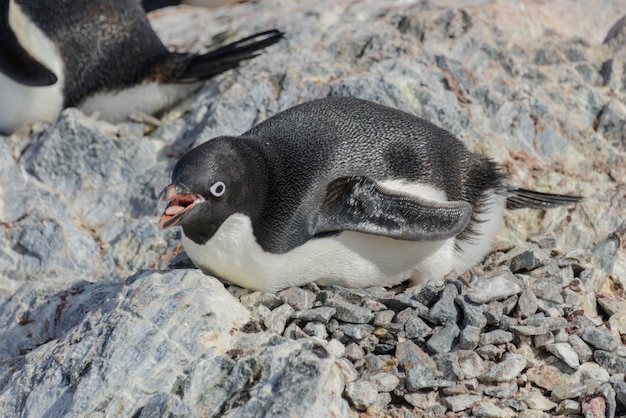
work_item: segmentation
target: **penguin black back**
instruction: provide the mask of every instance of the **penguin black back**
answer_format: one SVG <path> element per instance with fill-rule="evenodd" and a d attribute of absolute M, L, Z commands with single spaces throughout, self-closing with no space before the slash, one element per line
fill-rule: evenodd
<path fill-rule="evenodd" d="M 65 107 L 78 105 L 84 98 L 86 94 L 114 86 L 121 89 L 135 84 L 148 77 L 156 78 L 158 74 L 151 74 L 153 66 L 166 58 L 169 53 L 151 27 L 140 4 L 136 1 L 120 0 L 104 0 L 100 1 L 80 0 L 54 1 L 54 7 L 45 1 L 14 0 L 24 11 L 56 45 L 63 45 L 60 51 L 66 70 L 71 73 L 64 78 Z"/>
<path fill-rule="evenodd" d="M 331 97 L 295 106 L 268 119 L 241 136 L 258 139 L 259 144 L 271 144 L 271 149 L 265 152 L 274 187 L 282 192 L 271 195 L 267 208 L 286 208 L 306 201 L 305 195 L 315 200 L 311 190 L 313 183 L 324 187 L 315 194 L 324 194 L 328 185 L 319 179 L 331 180 L 343 176 L 366 176 L 378 181 L 397 179 L 405 181 L 427 184 L 444 191 L 448 201 L 466 201 L 478 209 L 487 189 L 504 190 L 504 178 L 493 161 L 482 155 L 471 152 L 452 134 L 422 119 L 401 111 L 352 97 Z M 280 213 L 269 224 L 268 231 L 279 231 L 293 228 L 293 224 L 284 224 L 284 213 Z M 460 238 L 472 234 L 472 223 Z"/>

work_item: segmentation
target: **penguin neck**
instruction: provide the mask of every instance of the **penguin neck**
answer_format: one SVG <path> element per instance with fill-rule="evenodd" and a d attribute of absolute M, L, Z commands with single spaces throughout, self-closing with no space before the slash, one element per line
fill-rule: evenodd
<path fill-rule="evenodd" d="M 236 214 L 243 215 L 249 218 L 254 231 L 260 226 L 263 212 L 265 208 L 269 176 L 267 159 L 264 152 L 251 141 L 241 138 L 232 138 L 231 144 L 233 152 L 228 155 L 228 160 L 238 171 L 237 180 L 232 182 L 229 187 L 233 191 L 229 196 L 225 205 L 215 205 L 201 222 L 195 222 L 181 225 L 185 236 L 197 244 L 202 245 L 211 240 L 222 225 L 227 219 Z"/>

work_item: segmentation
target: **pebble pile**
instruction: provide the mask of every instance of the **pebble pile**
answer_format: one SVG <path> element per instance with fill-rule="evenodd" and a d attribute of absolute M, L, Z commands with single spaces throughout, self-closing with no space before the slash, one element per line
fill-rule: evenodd
<path fill-rule="evenodd" d="M 594 261 L 615 259 L 626 231 L 626 223 L 618 232 L 599 242 L 592 251 L 577 250 L 562 254 L 552 236 L 539 237 L 526 246 L 512 248 L 502 245 L 480 266 L 461 276 L 450 276 L 441 281 L 411 288 L 348 289 L 335 286 L 321 289 L 314 285 L 303 288 L 289 288 L 277 294 L 252 292 L 231 285 L 228 290 L 253 312 L 254 321 L 247 326 L 249 333 L 267 329 L 291 339 L 311 339 L 321 341 L 330 355 L 334 356 L 346 385 L 344 394 L 355 411 L 365 411 L 369 415 L 415 416 L 542 417 L 557 415 L 611 416 L 626 413 L 626 348 L 618 336 L 626 333 L 626 303 L 611 295 L 611 285 L 617 294 L 623 293 Z"/>

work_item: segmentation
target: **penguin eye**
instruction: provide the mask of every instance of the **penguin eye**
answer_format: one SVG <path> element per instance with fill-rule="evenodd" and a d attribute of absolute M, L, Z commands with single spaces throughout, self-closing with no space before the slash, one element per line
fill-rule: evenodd
<path fill-rule="evenodd" d="M 220 181 L 216 181 L 210 188 L 210 192 L 216 197 L 220 197 L 224 194 L 226 190 L 226 186 L 224 182 Z"/>

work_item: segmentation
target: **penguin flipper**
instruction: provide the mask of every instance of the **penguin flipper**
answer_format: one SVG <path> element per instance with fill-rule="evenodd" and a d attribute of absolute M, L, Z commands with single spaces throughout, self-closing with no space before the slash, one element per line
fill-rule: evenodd
<path fill-rule="evenodd" d="M 181 73 L 175 76 L 175 81 L 181 83 L 191 83 L 207 79 L 228 70 L 236 67 L 243 61 L 251 59 L 259 55 L 259 51 L 281 40 L 284 36 L 283 32 L 274 29 L 258 33 L 218 48 L 205 54 L 193 56 Z"/>
<path fill-rule="evenodd" d="M 577 196 L 556 194 L 545 193 L 519 188 L 511 188 L 508 190 L 509 194 L 507 197 L 506 204 L 506 209 L 519 209 L 523 208 L 540 209 L 547 209 L 562 206 L 573 205 L 579 202 L 582 198 L 581 196 Z"/>
<path fill-rule="evenodd" d="M 468 202 L 461 201 L 441 202 L 422 199 L 417 196 L 399 193 L 386 189 L 370 178 L 359 176 L 340 177 L 330 183 L 317 225 L 316 234 L 347 230 L 412 241 L 435 241 L 451 238 L 463 231 L 471 219 L 472 207 Z"/>
<path fill-rule="evenodd" d="M 29 86 L 37 87 L 53 85 L 57 82 L 57 78 L 55 74 L 34 58 L 22 47 L 10 26 L 8 21 L 10 1 L 4 1 L 0 3 L 0 38 L 2 41 L 0 44 L 0 71 L 15 82 Z"/>

